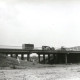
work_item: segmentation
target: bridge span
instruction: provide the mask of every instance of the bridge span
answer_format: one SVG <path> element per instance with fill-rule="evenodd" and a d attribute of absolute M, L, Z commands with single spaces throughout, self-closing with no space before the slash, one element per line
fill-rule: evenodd
<path fill-rule="evenodd" d="M 0 54 L 5 54 L 8 55 L 9 53 L 12 58 L 14 53 L 16 58 L 17 58 L 20 53 L 21 55 L 21 59 L 24 60 L 24 56 L 26 53 L 28 62 L 30 59 L 30 54 L 35 53 L 38 55 L 39 64 L 41 62 L 40 58 L 42 54 L 43 56 L 43 62 L 45 65 L 46 61 L 49 63 L 53 62 L 51 63 L 55 64 L 62 63 L 68 64 L 66 63 L 80 62 L 80 51 L 65 51 L 51 50 L 32 50 L 18 49 L 2 49 L 1 47 L 0 52 Z M 46 59 L 46 54 L 48 56 Z"/>

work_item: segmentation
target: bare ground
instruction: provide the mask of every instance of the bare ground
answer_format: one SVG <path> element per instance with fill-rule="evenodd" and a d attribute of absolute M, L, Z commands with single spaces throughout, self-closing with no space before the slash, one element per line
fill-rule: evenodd
<path fill-rule="evenodd" d="M 0 80 L 80 80 L 80 64 L 72 64 L 70 65 L 60 65 L 46 66 L 42 68 L 43 67 L 39 68 L 33 68 L 21 69 L 7 70 L 0 70 Z"/>

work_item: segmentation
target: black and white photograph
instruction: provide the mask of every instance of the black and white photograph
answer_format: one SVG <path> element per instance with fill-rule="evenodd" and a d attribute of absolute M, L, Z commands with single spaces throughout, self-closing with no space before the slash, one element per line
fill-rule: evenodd
<path fill-rule="evenodd" d="M 80 1 L 78 0 L 0 0 L 0 80 L 80 80 Z"/>

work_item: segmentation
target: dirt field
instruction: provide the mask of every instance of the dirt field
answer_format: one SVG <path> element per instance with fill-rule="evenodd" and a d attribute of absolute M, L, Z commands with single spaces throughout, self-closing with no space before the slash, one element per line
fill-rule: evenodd
<path fill-rule="evenodd" d="M 19 70 L 21 69 L 7 70 L 0 70 L 0 80 L 80 80 L 80 64 L 78 65 L 73 64 L 71 65 L 54 65 L 53 67 L 47 66 L 49 67 L 37 68 L 31 68 L 23 69 Z"/>

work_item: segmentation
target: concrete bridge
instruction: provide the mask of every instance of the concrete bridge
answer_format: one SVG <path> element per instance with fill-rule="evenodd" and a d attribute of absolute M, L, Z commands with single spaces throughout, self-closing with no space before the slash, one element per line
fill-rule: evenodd
<path fill-rule="evenodd" d="M 46 54 L 48 56 L 47 59 L 49 64 L 51 59 L 53 60 L 53 62 L 52 60 L 53 64 L 63 63 L 68 64 L 66 63 L 80 62 L 80 51 L 64 51 L 50 50 L 31 50 L 17 49 L 0 49 L 0 54 L 6 54 L 6 55 L 10 54 L 11 58 L 12 57 L 14 53 L 16 57 L 17 58 L 20 53 L 21 55 L 21 59 L 24 60 L 24 56 L 26 53 L 28 62 L 30 59 L 30 54 L 35 53 L 38 55 L 39 64 L 41 62 L 40 58 L 42 54 L 43 56 L 43 62 L 45 65 L 46 61 L 46 56 L 45 58 Z"/>

